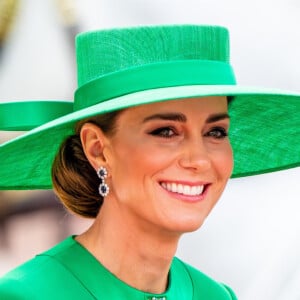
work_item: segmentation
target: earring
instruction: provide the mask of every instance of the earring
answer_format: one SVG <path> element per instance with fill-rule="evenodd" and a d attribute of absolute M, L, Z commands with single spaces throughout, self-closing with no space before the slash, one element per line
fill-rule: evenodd
<path fill-rule="evenodd" d="M 98 170 L 97 173 L 98 177 L 100 178 L 101 182 L 99 186 L 99 194 L 103 197 L 107 196 L 109 193 L 109 187 L 105 182 L 105 178 L 106 178 L 108 173 L 106 168 L 101 166 Z"/>

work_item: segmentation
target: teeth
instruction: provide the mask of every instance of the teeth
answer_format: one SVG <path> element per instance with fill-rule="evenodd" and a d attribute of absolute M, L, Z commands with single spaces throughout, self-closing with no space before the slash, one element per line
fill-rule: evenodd
<path fill-rule="evenodd" d="M 186 195 L 192 196 L 201 195 L 204 189 L 204 185 L 194 186 L 185 185 L 181 184 L 171 183 L 166 183 L 162 182 L 161 185 L 163 188 L 171 192 Z"/>

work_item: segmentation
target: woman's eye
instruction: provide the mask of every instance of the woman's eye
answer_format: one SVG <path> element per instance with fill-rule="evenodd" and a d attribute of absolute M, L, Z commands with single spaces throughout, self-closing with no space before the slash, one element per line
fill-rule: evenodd
<path fill-rule="evenodd" d="M 221 127 L 216 127 L 214 128 L 213 128 L 205 134 L 205 136 L 210 137 L 217 139 L 222 139 L 228 136 L 228 134 L 226 130 L 227 129 L 225 129 Z"/>
<path fill-rule="evenodd" d="M 151 132 L 149 133 L 152 135 L 161 137 L 166 138 L 170 138 L 176 135 L 175 131 L 172 128 L 168 127 L 162 127 L 164 128 L 159 128 L 154 130 Z"/>

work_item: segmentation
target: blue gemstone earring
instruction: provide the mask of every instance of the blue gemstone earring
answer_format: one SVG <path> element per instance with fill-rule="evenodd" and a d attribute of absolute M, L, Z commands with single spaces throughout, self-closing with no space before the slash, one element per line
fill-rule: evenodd
<path fill-rule="evenodd" d="M 99 194 L 103 197 L 107 196 L 109 193 L 109 187 L 105 182 L 105 178 L 106 178 L 108 173 L 106 168 L 101 166 L 98 170 L 97 173 L 98 177 L 100 178 L 101 182 L 99 186 Z"/>

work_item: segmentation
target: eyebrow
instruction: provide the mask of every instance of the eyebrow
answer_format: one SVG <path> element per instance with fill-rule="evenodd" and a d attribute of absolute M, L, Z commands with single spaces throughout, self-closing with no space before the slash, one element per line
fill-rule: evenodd
<path fill-rule="evenodd" d="M 222 120 L 226 119 L 230 119 L 230 117 L 228 113 L 219 113 L 217 114 L 213 114 L 208 117 L 206 121 L 206 123 L 212 123 Z"/>
<path fill-rule="evenodd" d="M 159 114 L 154 114 L 147 117 L 143 120 L 143 124 L 144 123 L 151 120 L 157 120 L 155 119 L 162 120 L 167 120 L 174 121 L 183 122 L 183 123 L 187 121 L 187 119 L 185 115 L 181 113 L 157 113 Z"/>
<path fill-rule="evenodd" d="M 184 114 L 180 113 L 157 113 L 159 114 L 154 114 L 147 117 L 143 119 L 143 123 L 147 122 L 151 120 L 163 120 L 176 121 L 184 123 L 187 122 L 187 118 Z M 228 113 L 216 113 L 218 114 L 213 114 L 209 116 L 206 120 L 206 123 L 213 123 L 222 120 L 231 118 L 230 117 Z"/>

